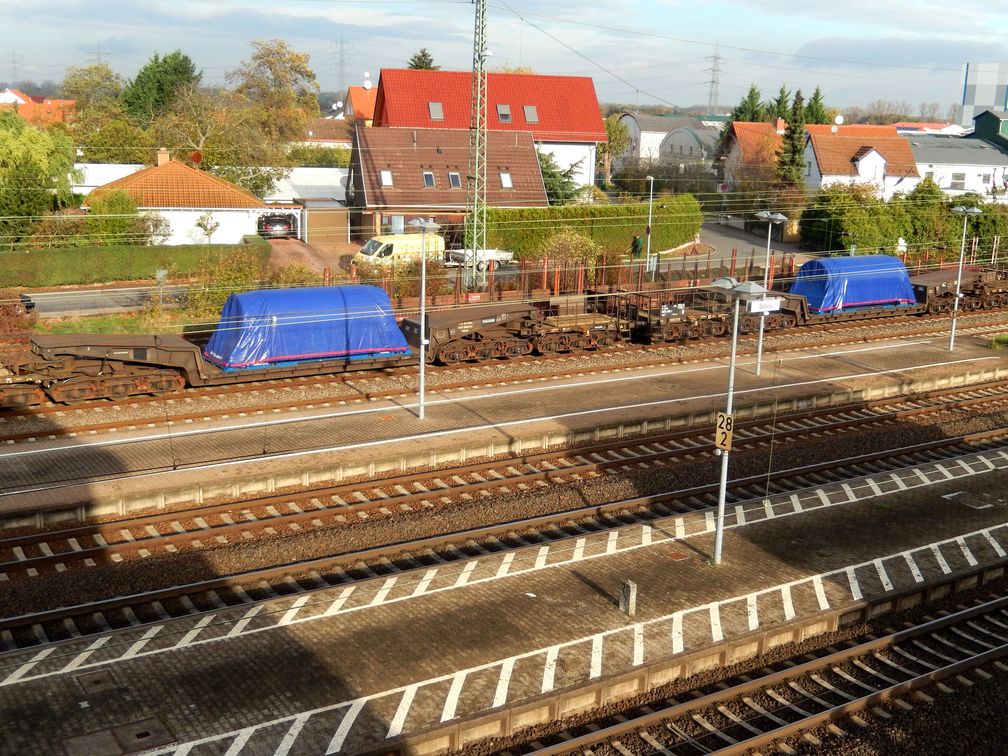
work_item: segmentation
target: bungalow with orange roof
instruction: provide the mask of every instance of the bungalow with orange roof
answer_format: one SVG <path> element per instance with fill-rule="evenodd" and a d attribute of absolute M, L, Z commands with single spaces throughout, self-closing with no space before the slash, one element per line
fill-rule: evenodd
<path fill-rule="evenodd" d="M 206 235 L 195 224 L 204 213 L 211 212 L 213 221 L 219 224 L 211 239 L 215 243 L 239 243 L 244 236 L 257 234 L 257 218 L 267 211 L 267 206 L 257 197 L 246 190 L 218 177 L 171 159 L 168 151 L 162 147 L 157 156 L 157 165 L 139 171 L 94 189 L 88 199 L 113 191 L 124 191 L 131 196 L 139 210 L 159 214 L 169 223 L 169 234 L 165 243 L 169 245 L 203 243 L 207 242 Z"/>
<path fill-rule="evenodd" d="M 831 126 L 827 125 L 811 124 L 806 127 L 806 186 L 810 192 L 835 184 L 869 184 L 874 186 L 880 198 L 888 200 L 898 193 L 908 193 L 922 180 L 909 141 L 898 133 L 894 126 L 852 125 Z"/>
<path fill-rule="evenodd" d="M 372 87 L 369 79 L 364 86 L 348 86 L 347 99 L 344 108 L 344 119 L 361 122 L 364 126 L 371 127 L 374 118 L 377 90 Z"/>

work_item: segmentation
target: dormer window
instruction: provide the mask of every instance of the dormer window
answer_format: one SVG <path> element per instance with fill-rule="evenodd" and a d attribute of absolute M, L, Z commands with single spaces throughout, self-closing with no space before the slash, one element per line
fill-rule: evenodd
<path fill-rule="evenodd" d="M 443 121 L 444 119 L 443 104 L 438 101 L 430 101 L 428 104 L 430 120 L 435 121 Z"/>
<path fill-rule="evenodd" d="M 502 123 L 511 123 L 512 118 L 509 104 L 497 104 L 496 108 L 499 120 Z"/>
<path fill-rule="evenodd" d="M 525 122 L 531 124 L 540 122 L 539 121 L 536 105 L 523 105 Z"/>

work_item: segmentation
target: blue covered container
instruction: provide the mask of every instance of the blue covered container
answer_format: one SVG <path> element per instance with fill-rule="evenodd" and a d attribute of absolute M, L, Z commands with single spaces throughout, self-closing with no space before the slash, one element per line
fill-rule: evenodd
<path fill-rule="evenodd" d="M 819 314 L 871 307 L 902 306 L 917 303 L 904 263 L 899 258 L 888 256 L 855 256 L 851 257 L 829 257 L 808 261 L 802 265 L 790 290 L 792 294 L 804 295 L 807 299 L 810 311 Z"/>
<path fill-rule="evenodd" d="M 353 285 L 349 286 L 263 290 L 231 295 L 225 303 L 219 323 L 202 353 L 207 360 L 227 370 L 265 367 L 313 360 L 360 359 L 409 353 L 410 349 L 395 320 L 390 302 L 384 290 L 375 286 Z"/>

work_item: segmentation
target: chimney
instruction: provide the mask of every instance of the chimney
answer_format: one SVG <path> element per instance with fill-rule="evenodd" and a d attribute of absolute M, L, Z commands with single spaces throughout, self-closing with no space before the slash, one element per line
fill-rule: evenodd
<path fill-rule="evenodd" d="M 157 165 L 158 167 L 162 166 L 166 164 L 171 160 L 169 151 L 165 147 L 160 147 L 157 153 Z"/>

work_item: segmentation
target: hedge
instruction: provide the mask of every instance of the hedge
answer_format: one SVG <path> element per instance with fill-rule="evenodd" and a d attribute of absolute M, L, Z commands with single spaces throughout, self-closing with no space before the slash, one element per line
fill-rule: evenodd
<path fill-rule="evenodd" d="M 629 250 L 634 235 L 645 237 L 648 215 L 648 203 L 616 205 L 572 205 L 543 208 L 493 208 L 487 210 L 487 247 L 512 250 L 521 258 L 536 258 L 545 240 L 556 231 L 563 229 L 573 230 L 591 238 L 609 253 L 623 253 Z M 700 230 L 702 219 L 700 203 L 691 195 L 675 195 L 658 198 L 653 204 L 651 249 L 661 251 L 676 247 L 692 240 Z"/>
<path fill-rule="evenodd" d="M 171 275 L 185 277 L 197 274 L 203 264 L 210 265 L 236 246 L 245 249 L 265 264 L 270 252 L 269 243 L 257 236 L 247 236 L 240 245 L 188 245 L 143 247 L 133 246 L 112 246 L 46 249 L 42 250 L 0 252 L 0 287 L 45 287 L 153 279 L 158 269 L 167 269 Z"/>

